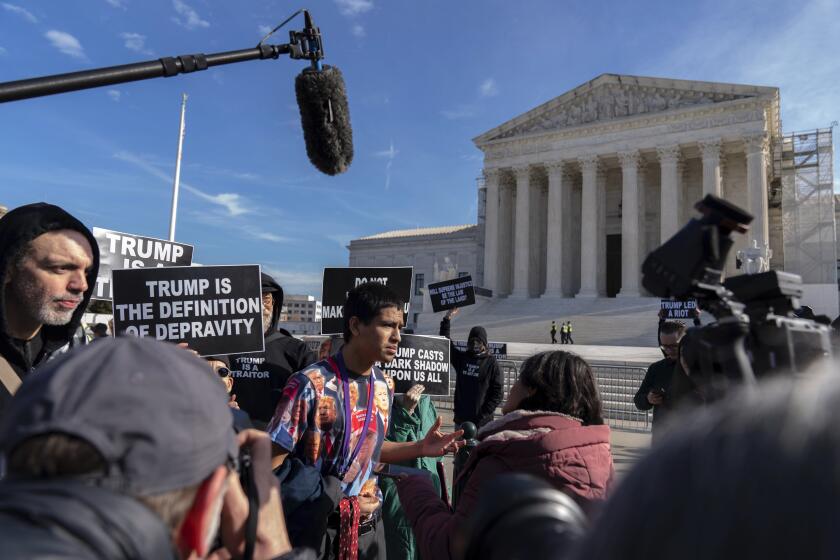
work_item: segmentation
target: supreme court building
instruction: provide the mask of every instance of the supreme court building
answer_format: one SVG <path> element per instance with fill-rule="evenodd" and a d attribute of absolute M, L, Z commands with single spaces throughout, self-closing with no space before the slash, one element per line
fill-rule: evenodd
<path fill-rule="evenodd" d="M 769 267 L 802 275 L 805 286 L 804 303 L 818 302 L 827 314 L 836 315 L 838 306 L 837 261 L 834 209 L 831 129 L 789 134 L 781 133 L 779 88 L 609 74 L 604 74 L 473 139 L 484 155 L 483 177 L 478 190 L 479 211 L 474 264 L 469 267 L 478 285 L 493 291 L 493 298 L 635 298 L 649 295 L 642 289 L 640 267 L 646 255 L 679 230 L 696 212 L 692 206 L 710 192 L 748 210 L 755 217 L 746 235 L 732 234 L 735 244 L 728 258 L 726 274 L 740 274 L 735 262 L 739 252 L 749 248 L 769 259 Z M 351 243 L 351 265 L 385 264 L 391 252 L 409 265 L 429 253 L 420 237 L 408 248 L 401 232 L 391 232 L 374 247 L 357 240 Z M 390 252 L 382 243 L 400 239 L 404 242 Z M 435 242 L 446 244 L 445 234 Z"/>
<path fill-rule="evenodd" d="M 784 157 L 793 158 L 781 132 L 779 88 L 604 74 L 473 139 L 484 153 L 485 197 L 484 271 L 483 284 L 497 295 L 524 298 L 547 297 L 643 297 L 640 268 L 646 254 L 669 238 L 695 214 L 693 205 L 708 193 L 721 196 L 752 213 L 754 218 L 747 235 L 734 234 L 736 242 L 727 265 L 727 273 L 735 273 L 736 252 L 749 246 L 772 251 L 771 268 L 785 269 L 785 253 L 807 242 L 782 228 L 782 170 Z M 820 243 L 831 242 L 824 255 L 830 267 L 813 282 L 832 297 L 836 308 L 837 288 L 832 186 L 828 183 L 820 192 L 830 218 L 822 227 Z M 829 130 L 826 162 L 830 172 L 832 151 Z M 774 169 L 773 148 L 779 153 L 781 165 Z"/>

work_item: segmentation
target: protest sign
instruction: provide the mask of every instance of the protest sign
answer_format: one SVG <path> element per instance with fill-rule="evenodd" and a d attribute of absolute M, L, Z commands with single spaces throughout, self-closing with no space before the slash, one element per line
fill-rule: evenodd
<path fill-rule="evenodd" d="M 395 393 L 405 393 L 415 384 L 422 384 L 425 388 L 424 394 L 431 395 L 449 395 L 450 347 L 449 340 L 444 337 L 403 334 L 401 338 L 397 355 L 389 364 L 380 364 L 381 368 L 395 381 Z"/>
<path fill-rule="evenodd" d="M 115 333 L 186 343 L 200 355 L 226 354 L 260 352 L 264 349 L 262 314 L 260 265 L 239 265 L 233 266 L 181 267 L 112 270 L 114 325 Z"/>
<path fill-rule="evenodd" d="M 475 294 L 471 276 L 467 275 L 462 277 L 435 283 L 429 284 L 427 288 L 434 313 L 435 312 L 445 311 L 454 308 L 464 307 L 475 304 Z"/>
<path fill-rule="evenodd" d="M 666 311 L 665 319 L 690 319 L 694 318 L 697 305 L 696 300 L 675 300 L 663 299 L 661 302 L 661 309 Z"/>
<path fill-rule="evenodd" d="M 489 353 L 498 359 L 505 359 L 507 356 L 507 344 L 498 342 L 488 342 L 488 347 Z M 467 341 L 457 340 L 452 340 L 452 343 L 459 351 L 467 351 Z"/>
<path fill-rule="evenodd" d="M 111 271 L 119 269 L 151 268 L 173 266 L 188 266 L 192 264 L 193 246 L 149 237 L 130 234 L 94 227 L 93 234 L 99 247 L 100 257 L 100 265 L 92 299 L 112 300 Z"/>
<path fill-rule="evenodd" d="M 342 334 L 344 329 L 343 312 L 343 307 L 349 291 L 360 284 L 367 282 L 376 282 L 386 285 L 404 302 L 404 323 L 407 319 L 411 295 L 411 290 L 413 267 L 380 267 L 376 268 L 356 267 L 348 268 L 325 268 L 323 278 L 321 334 Z"/>

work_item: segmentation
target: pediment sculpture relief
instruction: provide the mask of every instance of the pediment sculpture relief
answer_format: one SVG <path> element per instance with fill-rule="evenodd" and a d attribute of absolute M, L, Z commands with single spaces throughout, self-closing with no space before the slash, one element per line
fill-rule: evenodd
<path fill-rule="evenodd" d="M 500 135 L 496 138 L 506 138 L 530 133 L 554 130 L 598 121 L 602 121 L 648 113 L 653 113 L 685 107 L 715 103 L 750 97 L 752 95 L 744 95 L 659 88 L 649 88 L 613 84 L 609 84 L 597 88 L 592 91 L 566 103 Z"/>

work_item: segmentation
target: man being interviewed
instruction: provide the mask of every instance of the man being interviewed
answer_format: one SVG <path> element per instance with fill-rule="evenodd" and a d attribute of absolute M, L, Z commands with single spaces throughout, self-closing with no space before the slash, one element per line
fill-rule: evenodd
<path fill-rule="evenodd" d="M 397 463 L 425 456 L 441 456 L 459 446 L 455 441 L 461 432 L 443 435 L 438 421 L 422 441 L 397 443 L 385 441 L 388 420 L 381 411 L 391 409 L 393 394 L 377 362 L 390 362 L 397 354 L 403 320 L 403 302 L 385 285 L 370 282 L 361 284 L 349 292 L 344 308 L 344 346 L 336 355 L 295 374 L 289 379 L 268 429 L 274 445 L 274 467 L 280 466 L 289 455 L 319 470 L 324 476 L 333 475 L 339 477 L 345 497 L 330 517 L 320 553 L 322 558 L 337 558 L 340 551 L 352 546 L 352 534 L 357 531 L 359 560 L 385 558 L 385 536 L 381 521 L 381 497 L 373 470 L 377 463 Z M 329 421 L 319 412 L 321 401 L 330 398 Z M 351 394 L 353 384 L 357 389 Z"/>

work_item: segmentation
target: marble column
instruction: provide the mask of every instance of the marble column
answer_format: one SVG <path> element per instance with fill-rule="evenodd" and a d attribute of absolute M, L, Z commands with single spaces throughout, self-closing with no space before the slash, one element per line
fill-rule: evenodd
<path fill-rule="evenodd" d="M 640 297 L 639 284 L 640 271 L 639 258 L 640 228 L 639 215 L 639 189 L 638 172 L 640 160 L 640 155 L 638 151 L 626 151 L 618 154 L 622 170 L 622 191 L 621 230 L 622 234 L 621 281 L 620 297 Z"/>
<path fill-rule="evenodd" d="M 484 260 L 484 287 L 493 291 L 495 297 L 499 288 L 498 277 L 499 251 L 499 193 L 500 171 L 496 169 L 488 169 L 484 172 L 486 180 L 485 221 Z"/>
<path fill-rule="evenodd" d="M 768 214 L 767 159 L 769 150 L 767 133 L 744 137 L 746 151 L 747 173 L 748 210 L 755 217 L 750 226 L 749 234 L 750 244 L 755 240 L 759 248 L 763 248 L 769 243 L 768 224 Z"/>
<path fill-rule="evenodd" d="M 661 173 L 660 204 L 660 244 L 670 239 L 680 228 L 680 211 L 682 200 L 682 168 L 680 149 L 678 145 L 671 145 L 657 148 L 660 163 Z"/>
<path fill-rule="evenodd" d="M 580 266 L 581 276 L 580 290 L 577 297 L 598 297 L 598 279 L 597 275 L 599 250 L 598 249 L 599 232 L 598 207 L 598 192 L 597 177 L 599 169 L 599 161 L 597 156 L 588 156 L 579 158 L 582 175 L 581 224 L 581 262 Z"/>
<path fill-rule="evenodd" d="M 607 218 L 606 214 L 607 202 L 607 170 L 604 165 L 600 165 L 596 174 L 597 200 L 598 229 L 597 230 L 597 253 L 595 269 L 595 273 L 597 280 L 597 292 L 600 297 L 606 297 L 607 291 L 607 283 L 606 264 L 607 256 L 606 222 Z"/>
<path fill-rule="evenodd" d="M 506 296 L 510 294 L 512 282 L 512 269 L 513 265 L 512 258 L 513 218 L 513 191 L 515 187 L 513 185 L 500 183 L 499 188 L 500 196 L 498 238 L 499 253 L 497 271 L 497 287 L 499 296 Z"/>
<path fill-rule="evenodd" d="M 516 201 L 514 225 L 514 271 L 512 297 L 518 297 L 525 298 L 529 297 L 530 273 L 530 215 L 531 193 L 532 188 L 530 178 L 531 170 L 529 165 L 514 168 L 516 184 Z"/>
<path fill-rule="evenodd" d="M 720 139 L 711 139 L 699 142 L 699 145 L 702 156 L 703 178 L 703 196 L 710 194 L 720 197 L 722 196 L 721 171 L 721 143 Z"/>
<path fill-rule="evenodd" d="M 564 228 L 564 221 L 572 216 L 564 219 L 563 212 L 571 210 L 564 208 L 564 200 L 568 198 L 565 194 L 569 187 L 562 162 L 547 163 L 548 185 L 548 214 L 546 252 L 546 287 L 543 297 L 562 297 L 564 288 L 563 281 L 564 242 L 563 234 Z"/>

